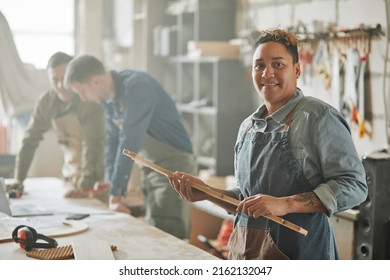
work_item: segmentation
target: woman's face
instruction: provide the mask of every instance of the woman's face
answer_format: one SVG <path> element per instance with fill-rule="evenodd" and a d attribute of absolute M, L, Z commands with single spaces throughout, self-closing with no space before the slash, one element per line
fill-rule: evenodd
<path fill-rule="evenodd" d="M 253 57 L 252 77 L 254 85 L 257 91 L 261 96 L 263 98 L 269 112 L 271 114 L 286 104 L 296 90 L 296 81 L 300 74 L 300 67 L 299 63 L 294 63 L 291 55 L 287 50 L 284 45 L 276 42 L 265 42 L 267 43 L 260 44 L 255 51 Z"/>

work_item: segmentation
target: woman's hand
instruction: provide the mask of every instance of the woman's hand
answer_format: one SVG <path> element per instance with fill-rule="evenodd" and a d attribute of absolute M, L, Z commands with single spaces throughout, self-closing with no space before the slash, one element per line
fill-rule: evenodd
<path fill-rule="evenodd" d="M 280 198 L 262 194 L 258 194 L 253 196 L 248 197 L 241 201 L 236 210 L 238 212 L 242 212 L 251 217 L 257 218 L 261 216 L 269 215 L 271 214 L 277 216 L 282 216 L 288 214 L 286 208 L 286 198 Z"/>
<path fill-rule="evenodd" d="M 314 213 L 316 212 L 327 213 L 327 210 L 324 206 L 321 201 L 318 197 L 314 192 L 306 192 L 293 195 L 286 197 L 274 197 L 269 195 L 259 194 L 251 196 L 246 198 L 241 202 L 237 208 L 237 211 L 241 211 L 249 216 L 256 218 L 263 215 L 268 215 L 283 216 L 290 213 Z"/>
<path fill-rule="evenodd" d="M 194 182 L 198 184 L 201 184 L 210 187 L 201 180 L 195 177 L 185 173 L 179 172 L 178 171 L 174 173 L 173 174 L 169 179 L 171 185 L 182 198 L 183 199 L 191 202 L 203 200 L 207 198 L 207 195 L 203 192 L 191 187 Z"/>

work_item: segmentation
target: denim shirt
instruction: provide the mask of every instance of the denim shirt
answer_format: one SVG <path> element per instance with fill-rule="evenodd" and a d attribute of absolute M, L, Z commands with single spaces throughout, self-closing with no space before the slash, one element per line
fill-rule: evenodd
<path fill-rule="evenodd" d="M 362 203 L 367 197 L 368 190 L 365 177 L 365 170 L 355 148 L 348 125 L 345 120 L 337 110 L 319 99 L 304 96 L 301 90 L 297 88 L 297 90 L 287 104 L 263 120 L 261 117 L 266 109 L 264 104 L 241 124 L 238 136 L 238 142 L 253 119 L 259 120 L 255 128 L 262 132 L 269 131 L 282 131 L 284 127 L 283 121 L 291 110 L 295 107 L 295 113 L 289 131 L 290 147 L 293 154 L 300 164 L 307 179 L 314 188 L 314 191 L 326 208 L 329 216 L 339 212 L 347 210 Z M 232 190 L 237 195 L 241 193 L 239 189 Z"/>
<path fill-rule="evenodd" d="M 146 134 L 151 136 L 158 140 L 179 150 L 192 153 L 192 145 L 189 137 L 184 127 L 179 113 L 172 99 L 160 85 L 156 80 L 146 73 L 129 70 L 119 72 L 111 71 L 115 88 L 115 96 L 113 99 L 104 101 L 106 112 L 106 136 L 105 159 L 105 180 L 112 182 L 111 195 L 117 196 L 126 195 L 129 176 L 133 165 L 133 161 L 127 157 L 122 155 L 123 148 L 131 151 L 138 152 L 141 150 Z"/>

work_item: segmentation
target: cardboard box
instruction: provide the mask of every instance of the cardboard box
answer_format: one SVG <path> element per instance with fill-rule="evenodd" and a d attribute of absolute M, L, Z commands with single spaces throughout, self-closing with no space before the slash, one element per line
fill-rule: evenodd
<path fill-rule="evenodd" d="M 193 57 L 213 56 L 217 56 L 223 58 L 234 59 L 238 59 L 240 55 L 240 46 L 232 44 L 228 41 L 189 41 L 187 44 L 187 55 Z"/>
<path fill-rule="evenodd" d="M 198 177 L 207 184 L 213 187 L 224 190 L 227 190 L 235 188 L 237 186 L 235 177 L 233 175 L 223 176 L 215 176 L 213 170 L 208 170 L 204 169 L 199 171 L 199 173 Z"/>

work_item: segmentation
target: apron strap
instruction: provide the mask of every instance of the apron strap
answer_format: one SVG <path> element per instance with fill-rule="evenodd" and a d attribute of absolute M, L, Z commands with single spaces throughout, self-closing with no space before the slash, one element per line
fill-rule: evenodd
<path fill-rule="evenodd" d="M 287 132 L 288 132 L 290 126 L 292 122 L 293 117 L 295 110 L 296 105 L 289 113 L 286 118 L 285 121 L 286 119 L 284 126 L 284 131 Z"/>
<path fill-rule="evenodd" d="M 284 126 L 284 131 L 287 132 L 288 132 L 290 126 L 292 122 L 295 111 L 295 110 L 298 105 L 303 99 L 302 97 L 292 109 L 286 117 L 285 120 L 286 120 Z"/>

